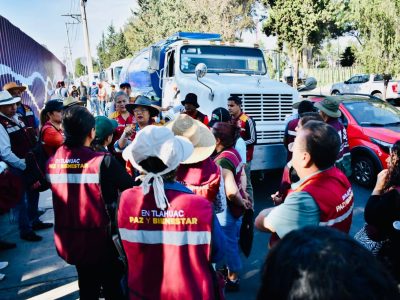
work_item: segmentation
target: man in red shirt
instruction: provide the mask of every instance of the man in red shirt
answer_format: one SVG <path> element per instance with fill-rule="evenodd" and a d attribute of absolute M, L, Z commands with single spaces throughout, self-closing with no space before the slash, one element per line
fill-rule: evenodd
<path fill-rule="evenodd" d="M 208 121 L 208 116 L 204 114 L 197 110 L 199 107 L 199 105 L 197 101 L 197 95 L 193 93 L 188 93 L 183 101 L 181 101 L 181 104 L 184 105 L 185 109 L 184 113 L 199 121 L 208 126 L 209 120 Z"/>

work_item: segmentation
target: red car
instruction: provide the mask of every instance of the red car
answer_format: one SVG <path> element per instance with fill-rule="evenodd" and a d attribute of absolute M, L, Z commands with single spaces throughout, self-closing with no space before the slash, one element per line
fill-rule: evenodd
<path fill-rule="evenodd" d="M 395 107 L 385 101 L 373 96 L 368 95 L 348 94 L 334 96 L 328 96 L 337 99 L 341 101 L 340 108 L 342 114 L 341 119 L 347 130 L 348 137 L 351 154 L 353 173 L 353 177 L 356 182 L 365 186 L 373 186 L 376 182 L 376 175 L 383 169 L 387 167 L 386 159 L 389 155 L 389 149 L 396 141 L 400 140 L 400 111 Z M 318 102 L 327 96 L 317 95 L 305 95 L 308 99 L 314 102 Z"/>

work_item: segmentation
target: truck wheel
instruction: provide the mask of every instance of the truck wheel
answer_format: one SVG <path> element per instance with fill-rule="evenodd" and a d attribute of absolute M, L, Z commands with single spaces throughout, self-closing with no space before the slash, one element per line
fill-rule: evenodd
<path fill-rule="evenodd" d="M 380 92 L 371 93 L 373 94 L 371 95 L 381 99 L 383 98 L 383 94 Z"/>
<path fill-rule="evenodd" d="M 353 177 L 356 182 L 357 183 L 363 186 L 368 187 L 372 187 L 376 182 L 377 173 L 377 169 L 375 165 L 371 159 L 369 157 L 365 156 L 355 156 L 352 164 L 353 170 Z"/>
<path fill-rule="evenodd" d="M 333 95 L 338 95 L 340 92 L 338 90 L 333 90 L 331 93 L 331 95 L 335 96 Z"/>

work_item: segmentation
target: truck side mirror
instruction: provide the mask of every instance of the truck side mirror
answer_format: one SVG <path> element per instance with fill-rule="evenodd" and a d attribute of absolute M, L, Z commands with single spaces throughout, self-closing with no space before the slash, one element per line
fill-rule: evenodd
<path fill-rule="evenodd" d="M 149 73 L 153 73 L 159 70 L 160 59 L 161 49 L 159 46 L 151 46 L 149 54 L 149 65 L 148 69 Z"/>
<path fill-rule="evenodd" d="M 313 77 L 308 77 L 305 82 L 305 84 L 299 87 L 298 90 L 299 91 L 307 91 L 315 89 L 317 85 L 317 80 Z"/>
<path fill-rule="evenodd" d="M 197 79 L 204 77 L 207 73 L 207 67 L 204 63 L 200 63 L 198 64 L 197 64 L 195 68 L 195 72 Z"/>

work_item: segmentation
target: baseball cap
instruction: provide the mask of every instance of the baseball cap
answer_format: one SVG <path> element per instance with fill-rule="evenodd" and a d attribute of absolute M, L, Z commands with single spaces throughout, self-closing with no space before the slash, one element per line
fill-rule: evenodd
<path fill-rule="evenodd" d="M 214 124 L 218 122 L 230 122 L 231 120 L 231 115 L 230 115 L 228 110 L 222 107 L 219 107 L 214 110 L 213 110 L 211 115 L 211 119 L 208 125 L 210 128 L 213 127 Z"/>
<path fill-rule="evenodd" d="M 103 116 L 97 116 L 95 119 L 96 138 L 100 140 L 102 140 L 111 135 L 118 126 L 118 124 L 116 120 L 108 119 L 107 117 Z"/>

